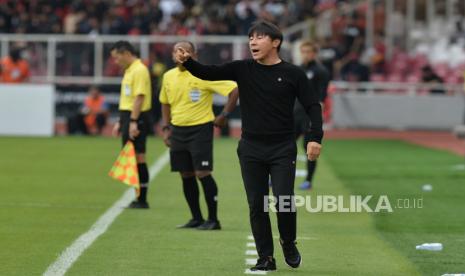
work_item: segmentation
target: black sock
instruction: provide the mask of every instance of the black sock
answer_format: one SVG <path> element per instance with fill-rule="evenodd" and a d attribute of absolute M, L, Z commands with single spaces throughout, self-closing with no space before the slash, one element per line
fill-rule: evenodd
<path fill-rule="evenodd" d="M 190 209 L 193 219 L 198 220 L 203 220 L 203 219 L 200 208 L 199 201 L 199 190 L 197 182 L 195 177 L 189 177 L 187 178 L 182 178 L 184 195 Z"/>
<path fill-rule="evenodd" d="M 311 161 L 307 160 L 307 175 L 306 180 L 310 182 L 312 181 L 313 177 L 314 174 L 316 169 L 317 161 Z"/>
<path fill-rule="evenodd" d="M 138 201 L 142 202 L 146 202 L 148 185 L 149 181 L 149 174 L 146 163 L 138 163 L 137 165 L 139 177 L 140 187 L 140 194 L 138 198 Z"/>
<path fill-rule="evenodd" d="M 209 175 L 199 179 L 201 182 L 203 187 L 204 193 L 208 208 L 208 214 L 209 212 L 208 219 L 211 220 L 216 221 L 217 219 L 217 199 L 218 191 L 217 186 L 215 181 L 211 175 Z"/>

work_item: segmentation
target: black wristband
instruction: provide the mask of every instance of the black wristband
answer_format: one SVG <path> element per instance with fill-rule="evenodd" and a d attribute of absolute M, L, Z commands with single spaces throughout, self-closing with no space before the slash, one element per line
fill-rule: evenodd
<path fill-rule="evenodd" d="M 130 118 L 130 122 L 138 122 L 138 119 L 136 119 Z"/>
<path fill-rule="evenodd" d="M 162 127 L 162 131 L 166 131 L 171 129 L 171 126 L 170 125 L 166 125 Z"/>

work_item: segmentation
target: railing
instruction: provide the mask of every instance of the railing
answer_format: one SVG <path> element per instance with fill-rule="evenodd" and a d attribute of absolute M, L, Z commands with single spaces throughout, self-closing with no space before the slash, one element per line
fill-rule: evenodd
<path fill-rule="evenodd" d="M 138 36 L 120 35 L 64 35 L 14 34 L 0 34 L 0 50 L 1 56 L 6 56 L 12 46 L 19 45 L 26 48 L 27 58 L 31 65 L 32 73 L 31 81 L 37 83 L 72 84 L 119 84 L 120 78 L 117 70 L 109 58 L 111 45 L 118 40 L 127 40 L 134 44 L 139 51 L 141 59 L 149 63 L 159 61 L 168 65 L 172 65 L 171 56 L 171 49 L 173 44 L 181 40 L 190 40 L 197 46 L 200 59 L 207 63 L 219 63 L 232 60 L 245 58 L 249 56 L 248 43 L 247 37 L 243 35 L 239 36 L 173 36 L 151 35 Z M 283 31 L 285 40 L 282 46 L 282 55 L 288 59 L 291 59 L 292 40 L 304 37 L 309 37 L 312 21 L 308 20 L 297 24 Z"/>
<path fill-rule="evenodd" d="M 444 91 L 444 94 L 451 96 L 455 95 L 465 97 L 464 89 L 462 85 L 441 84 L 415 83 L 417 84 L 407 83 L 370 82 L 360 82 L 356 83 L 350 82 L 334 81 L 331 82 L 332 92 L 340 94 L 350 93 L 351 94 L 359 94 L 374 95 L 372 96 L 389 94 L 398 95 L 406 95 L 412 97 L 420 97 L 426 95 L 430 95 L 432 90 Z M 69 104 L 82 103 L 87 94 L 84 90 L 80 92 L 70 93 L 57 93 L 56 98 L 56 104 Z M 112 105 L 117 105 L 119 100 L 119 91 L 114 91 L 111 93 L 107 93 L 106 98 L 107 102 Z M 214 101 L 214 105 L 224 105 L 226 102 L 226 98 L 215 94 Z"/>
<path fill-rule="evenodd" d="M 334 81 L 332 84 L 336 92 L 345 93 L 343 92 L 360 93 L 366 93 L 371 94 L 382 93 L 405 94 L 413 96 L 419 95 L 436 94 L 459 95 L 464 93 L 464 89 L 463 85 L 453 84 L 419 83 L 404 83 L 382 82 L 350 82 Z"/>
<path fill-rule="evenodd" d="M 245 53 L 246 38 L 242 36 L 189 36 L 185 37 L 175 36 L 126 36 L 114 35 L 108 36 L 72 35 L 17 35 L 7 34 L 0 37 L 2 52 L 4 57 L 12 44 L 24 45 L 34 57 L 29 57 L 32 63 L 34 74 L 31 79 L 32 82 L 43 82 L 59 84 L 85 84 L 96 83 L 117 84 L 121 79 L 115 74 L 110 74 L 104 70 L 108 68 L 109 50 L 112 44 L 119 40 L 127 40 L 134 44 L 139 50 L 141 59 L 150 61 L 152 49 L 157 48 L 165 56 L 159 58 L 165 62 L 169 61 L 171 45 L 181 40 L 189 40 L 200 46 L 198 50 L 202 51 L 209 44 L 227 44 L 230 48 L 230 58 L 235 59 L 241 58 Z M 34 58 L 39 58 L 35 63 Z M 65 66 L 65 71 L 60 70 Z"/>

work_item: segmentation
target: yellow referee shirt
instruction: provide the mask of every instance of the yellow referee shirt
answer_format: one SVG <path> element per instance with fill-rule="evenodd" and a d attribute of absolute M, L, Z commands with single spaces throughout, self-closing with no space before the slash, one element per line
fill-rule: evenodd
<path fill-rule="evenodd" d="M 122 82 L 121 88 L 121 92 L 119 104 L 119 110 L 128 111 L 132 111 L 135 99 L 137 95 L 145 95 L 144 100 L 141 111 L 147 111 L 151 109 L 151 94 L 152 96 L 150 75 L 147 67 L 142 63 L 140 59 L 137 59 L 125 70 L 124 75 Z"/>
<path fill-rule="evenodd" d="M 216 93 L 225 96 L 229 95 L 238 85 L 232 81 L 205 81 L 193 76 L 188 70 L 181 71 L 176 67 L 166 72 L 163 76 L 162 87 L 160 93 L 159 99 L 162 104 L 169 104 L 171 111 L 171 124 L 178 126 L 192 126 L 206 123 L 214 120 L 214 114 L 212 109 L 213 99 L 213 94 Z"/>

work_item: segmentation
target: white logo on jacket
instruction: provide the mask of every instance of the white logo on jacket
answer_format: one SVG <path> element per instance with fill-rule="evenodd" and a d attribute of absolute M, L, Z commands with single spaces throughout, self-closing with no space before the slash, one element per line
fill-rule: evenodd
<path fill-rule="evenodd" d="M 130 96 L 132 91 L 131 92 L 131 88 L 129 84 L 125 84 L 124 87 L 125 87 L 124 91 L 125 89 L 125 94 L 126 96 Z"/>
<path fill-rule="evenodd" d="M 314 72 L 312 71 L 307 71 L 306 74 L 308 79 L 313 79 L 314 75 Z"/>
<path fill-rule="evenodd" d="M 201 96 L 201 92 L 199 90 L 195 89 L 190 91 L 190 97 L 192 102 L 197 102 L 199 101 Z"/>

